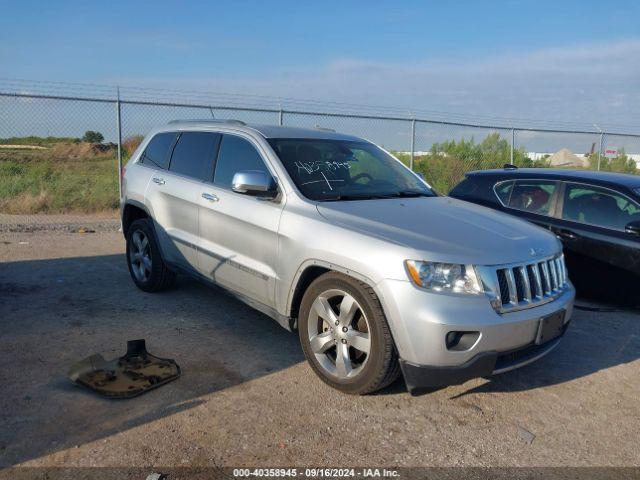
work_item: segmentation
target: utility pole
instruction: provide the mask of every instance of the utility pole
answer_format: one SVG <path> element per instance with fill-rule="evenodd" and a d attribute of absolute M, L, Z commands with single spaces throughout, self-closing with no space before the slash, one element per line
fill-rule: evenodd
<path fill-rule="evenodd" d="M 414 165 L 415 143 L 415 117 L 411 122 L 411 146 L 410 163 L 409 167 L 413 172 Z"/>
<path fill-rule="evenodd" d="M 515 134 L 515 130 L 513 127 L 511 130 L 511 139 L 510 158 L 510 164 L 514 165 L 514 152 Z"/>
<path fill-rule="evenodd" d="M 121 111 L 120 94 L 119 87 L 117 87 L 116 109 L 117 131 L 117 149 L 118 171 L 119 199 L 123 198 L 122 197 L 122 175 L 123 171 L 122 154 L 122 132 Z"/>
<path fill-rule="evenodd" d="M 601 165 L 601 159 L 603 146 L 603 142 L 604 132 L 601 131 L 600 134 L 599 144 L 598 159 L 597 170 L 600 171 Z"/>

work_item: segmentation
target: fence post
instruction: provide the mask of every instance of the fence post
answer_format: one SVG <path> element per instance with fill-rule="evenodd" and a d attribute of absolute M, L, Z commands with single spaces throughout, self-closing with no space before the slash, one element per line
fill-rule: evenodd
<path fill-rule="evenodd" d="M 411 122 L 411 146 L 410 163 L 409 167 L 413 172 L 414 165 L 415 143 L 415 117 Z"/>
<path fill-rule="evenodd" d="M 514 154 L 515 134 L 515 129 L 513 128 L 511 128 L 511 139 L 510 158 L 510 164 L 514 165 L 513 164 L 514 160 Z"/>
<path fill-rule="evenodd" d="M 282 126 L 283 126 L 283 113 L 282 106 L 280 106 L 279 113 L 279 125 Z"/>
<path fill-rule="evenodd" d="M 599 144 L 598 157 L 597 170 L 600 171 L 601 165 L 601 157 L 602 153 L 603 141 L 604 132 L 601 131 L 600 134 Z"/>
<path fill-rule="evenodd" d="M 122 161 L 122 133 L 121 112 L 121 108 L 119 87 L 117 87 L 116 109 L 117 131 L 117 148 L 118 170 L 119 199 L 123 198 L 122 197 L 122 170 L 123 166 Z"/>

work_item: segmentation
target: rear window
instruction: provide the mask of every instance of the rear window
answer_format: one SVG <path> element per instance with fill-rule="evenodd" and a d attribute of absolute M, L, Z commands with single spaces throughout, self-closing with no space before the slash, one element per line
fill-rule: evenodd
<path fill-rule="evenodd" d="M 513 187 L 514 181 L 507 181 L 505 182 L 501 182 L 495 185 L 494 190 L 498 198 L 503 205 L 506 206 L 509 204 L 509 201 Z"/>
<path fill-rule="evenodd" d="M 212 173 L 215 150 L 220 134 L 205 132 L 182 132 L 173 150 L 169 170 L 175 173 L 191 177 L 200 180 L 210 180 L 210 174 Z"/>
<path fill-rule="evenodd" d="M 154 136 L 149 143 L 140 158 L 139 162 L 151 166 L 167 169 L 168 167 L 170 155 L 170 150 L 174 143 L 177 133 L 175 132 L 167 132 L 163 133 L 160 133 Z"/>
<path fill-rule="evenodd" d="M 520 180 L 516 181 L 511 193 L 509 201 L 509 207 L 542 215 L 549 215 L 553 196 L 557 187 L 557 183 L 553 181 L 537 180 Z"/>

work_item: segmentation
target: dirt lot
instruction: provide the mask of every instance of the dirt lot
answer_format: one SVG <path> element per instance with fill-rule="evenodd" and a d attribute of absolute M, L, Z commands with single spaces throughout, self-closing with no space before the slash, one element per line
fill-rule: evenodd
<path fill-rule="evenodd" d="M 537 364 L 489 380 L 481 379 L 416 397 L 409 396 L 401 381 L 376 396 L 352 397 L 333 391 L 318 380 L 304 362 L 297 338 L 268 318 L 220 292 L 182 278 L 177 288 L 164 294 L 146 294 L 132 287 L 123 257 L 124 242 L 119 232 L 98 229 L 95 233 L 73 233 L 62 231 L 0 232 L 0 465 L 65 466 L 307 466 L 461 466 L 535 466 L 640 465 L 640 314 L 627 311 L 605 313 L 577 310 L 570 330 L 559 348 Z M 100 351 L 107 359 L 123 354 L 127 339 L 146 338 L 150 352 L 177 360 L 184 371 L 181 379 L 133 400 L 108 401 L 72 385 L 64 376 L 74 361 Z"/>

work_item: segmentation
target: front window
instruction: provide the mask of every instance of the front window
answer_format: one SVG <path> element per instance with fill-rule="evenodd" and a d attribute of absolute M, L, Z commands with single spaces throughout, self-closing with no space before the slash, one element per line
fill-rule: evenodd
<path fill-rule="evenodd" d="M 224 134 L 216 162 L 214 180 L 215 184 L 225 188 L 231 188 L 234 174 L 240 171 L 251 170 L 256 170 L 263 171 L 270 175 L 259 153 L 249 141 L 237 136 Z"/>
<path fill-rule="evenodd" d="M 428 187 L 416 176 L 383 150 L 368 142 L 333 140 L 297 139 L 270 139 L 269 142 L 299 190 L 309 199 L 323 201 L 368 199 L 402 197 L 435 196 L 435 192 Z"/>
<path fill-rule="evenodd" d="M 626 225 L 631 222 L 640 220 L 640 206 L 625 196 L 612 190 L 579 184 L 568 183 L 565 192 L 562 219 L 620 230 L 624 230 Z"/>

